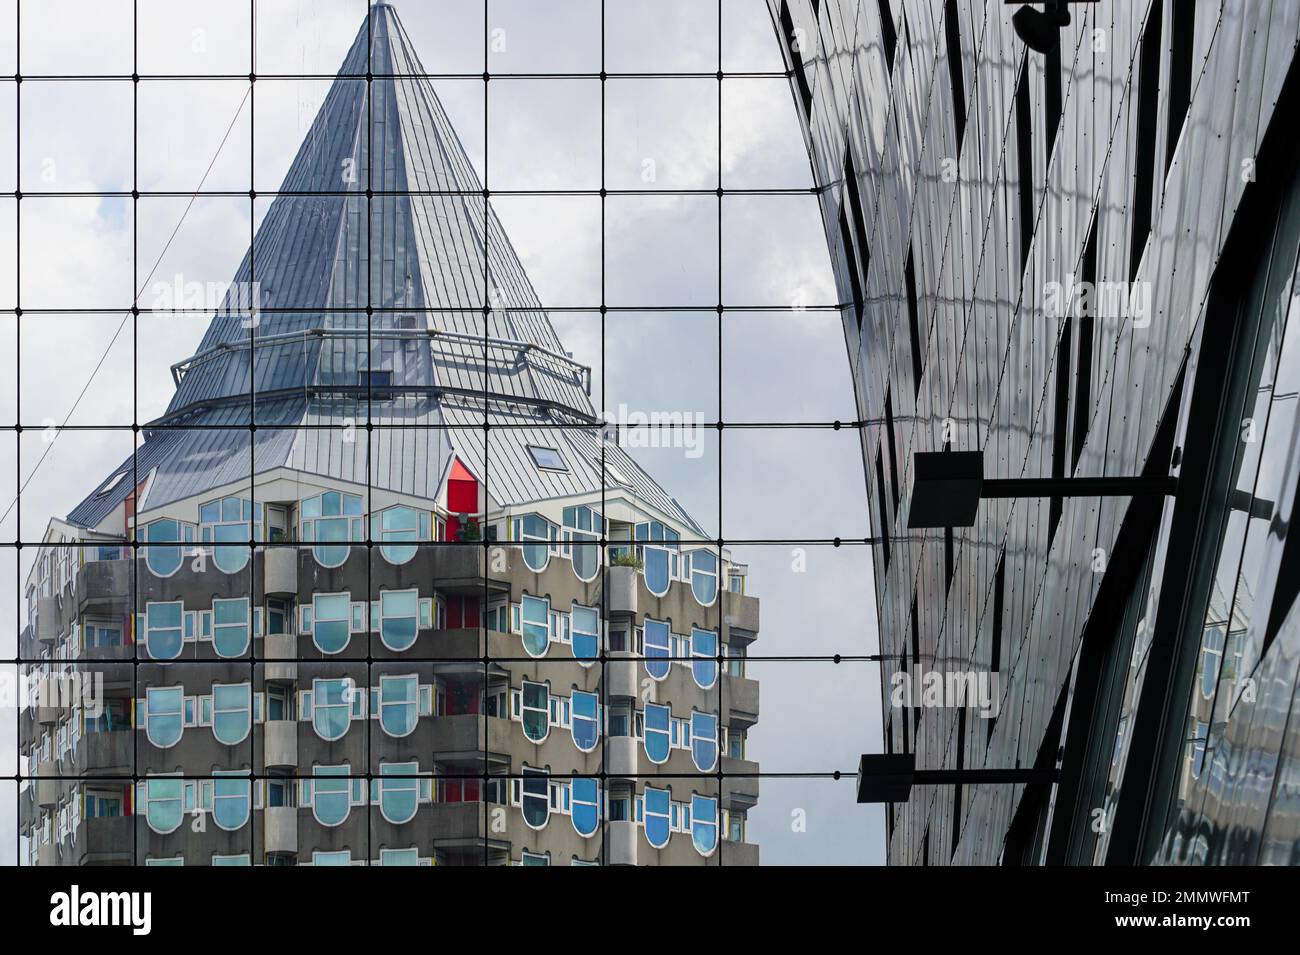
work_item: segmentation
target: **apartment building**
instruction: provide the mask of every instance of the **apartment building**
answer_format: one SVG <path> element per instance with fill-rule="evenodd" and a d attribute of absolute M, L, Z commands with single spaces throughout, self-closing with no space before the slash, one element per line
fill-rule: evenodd
<path fill-rule="evenodd" d="M 631 458 L 591 404 L 591 371 L 564 351 L 391 4 L 372 7 L 198 351 L 172 365 L 177 390 L 164 415 L 142 427 L 135 451 L 63 519 L 51 520 L 26 584 L 27 624 L 19 639 L 29 699 L 20 716 L 20 850 L 23 864 L 266 865 L 757 865 L 758 847 L 746 840 L 746 815 L 758 801 L 758 765 L 746 759 L 746 737 L 758 720 L 759 686 L 745 675 L 745 657 L 759 630 L 758 600 L 745 592 L 746 569 Z"/>

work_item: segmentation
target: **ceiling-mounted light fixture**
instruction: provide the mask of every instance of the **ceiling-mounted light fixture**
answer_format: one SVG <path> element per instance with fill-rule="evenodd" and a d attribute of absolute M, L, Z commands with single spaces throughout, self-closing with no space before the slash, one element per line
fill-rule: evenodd
<path fill-rule="evenodd" d="M 1023 6 L 1012 15 L 1012 22 L 1016 33 L 1029 48 L 1043 54 L 1050 53 L 1059 46 L 1061 29 L 1070 23 L 1071 19 L 1067 6 L 1068 0 L 1045 0 L 1042 11 L 1036 10 L 1030 5 Z"/>

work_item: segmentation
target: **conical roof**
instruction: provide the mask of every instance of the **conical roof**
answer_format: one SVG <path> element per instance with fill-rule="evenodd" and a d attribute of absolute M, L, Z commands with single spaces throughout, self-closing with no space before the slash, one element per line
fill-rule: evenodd
<path fill-rule="evenodd" d="M 211 322 L 196 354 L 172 367 L 178 387 L 163 417 L 146 428 L 144 445 L 68 516 L 73 523 L 95 528 L 135 488 L 135 479 L 112 483 L 119 472 L 150 478 L 140 513 L 281 467 L 433 500 L 452 461 L 458 458 L 485 484 L 494 502 L 509 505 L 621 487 L 698 533 L 699 529 L 676 501 L 616 445 L 601 441 L 589 396 L 589 371 L 567 356 L 392 6 L 383 2 L 371 7 L 233 282 L 231 294 Z M 529 443 L 561 449 L 570 467 L 565 473 L 539 469 L 528 453 Z M 369 441 L 344 436 L 342 422 L 376 425 Z M 261 306 L 252 319 L 249 288 Z"/>

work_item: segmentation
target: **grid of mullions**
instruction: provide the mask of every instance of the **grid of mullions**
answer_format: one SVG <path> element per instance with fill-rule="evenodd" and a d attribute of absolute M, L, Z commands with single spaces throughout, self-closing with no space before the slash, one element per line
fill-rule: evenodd
<path fill-rule="evenodd" d="M 15 231 L 18 238 L 19 297 L 13 311 L 17 344 L 20 357 L 24 320 L 58 321 L 61 315 L 119 316 L 120 323 L 109 347 L 122 335 L 130 335 L 134 345 L 135 379 L 139 373 L 139 334 L 142 317 L 146 319 L 153 313 L 205 320 L 212 310 L 180 308 L 157 312 L 142 304 L 143 293 L 152 280 L 172 241 L 170 238 L 150 268 L 142 255 L 137 219 L 139 204 L 154 198 L 187 199 L 171 238 L 184 227 L 186 216 L 198 198 L 247 199 L 249 204 L 249 278 L 255 282 L 257 274 L 257 251 L 254 223 L 257 220 L 257 204 L 273 201 L 279 195 L 327 198 L 345 196 L 352 201 L 363 201 L 368 251 L 373 219 L 370 204 L 384 201 L 385 197 L 426 196 L 482 197 L 485 210 L 492 196 L 583 196 L 600 200 L 601 241 L 600 300 L 578 305 L 544 306 L 546 312 L 587 314 L 600 323 L 603 361 L 608 322 L 617 321 L 619 315 L 694 312 L 699 320 L 711 321 L 717 329 L 717 415 L 710 415 L 704 425 L 710 434 L 716 431 L 717 515 L 714 521 L 705 521 L 711 534 L 699 535 L 694 542 L 722 547 L 757 546 L 826 545 L 835 547 L 873 544 L 871 537 L 828 535 L 791 538 L 773 534 L 737 534 L 724 537 L 724 473 L 721 465 L 727 431 L 770 428 L 855 432 L 866 425 L 863 421 L 786 421 L 724 420 L 724 409 L 733 404 L 723 400 L 723 330 L 729 320 L 729 313 L 792 313 L 790 304 L 728 301 L 724 289 L 724 218 L 728 196 L 808 196 L 810 189 L 774 188 L 729 188 L 722 184 L 723 125 L 721 120 L 724 83 L 736 79 L 772 79 L 786 82 L 788 74 L 783 72 L 743 71 L 642 72 L 605 71 L 604 34 L 606 12 L 604 1 L 590 6 L 601 17 L 601 70 L 589 72 L 492 73 L 401 73 L 400 75 L 374 71 L 369 63 L 364 73 L 352 73 L 355 82 L 366 84 L 367 92 L 374 83 L 399 78 L 404 81 L 424 79 L 484 83 L 484 89 L 493 81 L 529 81 L 595 80 L 599 84 L 601 101 L 601 185 L 597 188 L 530 190 L 494 188 L 489 154 L 488 111 L 491 100 L 486 94 L 483 97 L 484 120 L 482 153 L 486 165 L 482 190 L 388 190 L 375 187 L 373 162 L 365 162 L 366 191 L 361 195 L 355 190 L 285 190 L 275 192 L 261 190 L 206 189 L 201 182 L 197 190 L 143 190 L 139 188 L 138 157 L 132 155 L 135 169 L 131 189 L 67 192 L 58 190 L 15 189 Z M 21 296 L 22 242 L 22 203 L 46 198 L 97 196 L 130 200 L 135 240 L 133 245 L 133 273 L 135 277 L 133 305 L 123 314 L 121 308 L 95 307 L 92 303 L 73 308 L 24 307 Z M 717 90 L 717 144 L 719 185 L 716 188 L 629 188 L 625 186 L 606 186 L 605 125 L 606 87 L 621 80 L 652 78 L 711 81 Z M 717 270 L 716 270 L 716 302 L 686 301 L 674 304 L 610 304 L 606 302 L 605 236 L 606 202 L 621 196 L 695 196 L 716 206 Z M 224 80 L 243 83 L 243 97 L 213 159 L 214 164 L 245 111 L 248 115 L 249 181 L 257 181 L 256 143 L 257 125 L 251 118 L 256 113 L 258 82 L 271 80 L 316 80 L 334 82 L 337 75 L 324 73 L 259 73 L 255 51 L 259 48 L 255 36 L 250 38 L 249 74 L 143 75 L 139 71 L 138 40 L 133 51 L 133 62 L 136 64 L 131 75 L 74 76 L 42 72 L 39 76 L 19 71 L 11 80 L 17 88 L 17 153 L 21 156 L 22 93 L 31 88 L 23 85 L 55 82 L 111 81 L 131 84 L 133 101 L 133 137 L 139 133 L 141 87 L 156 81 Z M 139 421 L 139 402 L 135 401 L 136 414 L 131 424 L 107 423 L 87 425 L 70 423 L 84 390 L 60 423 L 23 421 L 21 360 L 16 372 L 17 422 L 11 429 L 15 432 L 17 493 L 10 509 L 14 511 L 19 529 L 22 525 L 22 492 L 56 442 L 78 432 L 118 432 L 135 447 L 142 441 L 144 423 Z M 259 404 L 264 400 L 257 390 L 249 386 L 248 403 L 251 412 L 251 422 L 230 425 L 202 426 L 205 431 L 249 432 L 249 461 L 252 463 L 246 496 L 257 501 L 256 434 L 277 429 L 274 419 L 259 420 Z M 369 442 L 385 431 L 428 429 L 428 425 L 394 423 L 385 416 L 372 416 L 377 399 L 369 381 L 359 397 L 357 407 L 366 409 L 364 417 L 348 423 L 366 434 L 356 439 Z M 538 312 L 535 306 L 502 305 L 438 306 L 438 313 L 461 313 L 467 321 L 476 321 L 485 329 L 483 342 L 483 380 L 488 380 L 490 342 L 486 333 L 486 321 L 492 314 Z M 748 660 L 839 665 L 841 663 L 868 663 L 878 658 L 866 653 L 841 653 L 778 655 L 749 654 Z M 393 313 L 408 313 L 413 309 L 372 301 L 371 255 L 364 255 L 367 276 L 365 282 L 364 322 L 367 348 L 373 350 L 372 328 L 376 317 Z M 397 661 L 373 656 L 372 647 L 378 636 L 371 633 L 363 653 L 342 660 L 348 667 L 359 667 L 365 672 L 356 682 L 371 687 L 377 682 L 371 671 L 389 670 Z M 351 768 L 354 775 L 363 780 L 368 794 L 372 781 L 380 776 L 375 754 L 382 748 L 374 744 L 376 729 L 372 720 L 367 720 L 364 766 Z M 488 656 L 486 639 L 479 640 L 485 686 L 487 669 L 495 663 L 525 663 L 544 669 L 554 667 L 557 669 L 574 666 L 556 661 L 539 661 L 525 656 Z M 670 782 L 671 780 L 695 780 L 716 797 L 727 779 L 718 760 L 718 769 L 713 772 L 688 775 L 656 776 L 646 778 Z M 853 766 L 832 766 L 803 772 L 764 772 L 756 775 L 776 777 L 839 779 L 852 773 Z M 289 306 L 262 305 L 263 315 L 309 312 L 326 317 L 335 312 L 357 314 L 362 310 L 358 301 L 348 308 L 294 308 Z M 41 429 L 54 438 L 40 455 L 23 455 L 22 433 Z M 135 700 L 144 696 L 144 689 L 151 684 L 141 679 L 140 668 L 159 666 L 140 656 L 124 665 L 131 669 Z M 491 45 L 493 41 L 492 2 L 483 5 L 483 38 L 486 64 L 492 63 Z M 251 653 L 233 665 L 247 667 L 249 680 L 256 687 L 265 663 Z M 729 4 L 719 1 L 715 29 L 717 35 L 717 66 L 723 63 L 723 21 Z M 470 774 L 438 774 L 444 780 L 467 778 L 486 786 L 501 776 L 487 770 Z M 189 425 L 182 420 L 166 420 L 148 425 L 152 435 L 166 430 L 192 430 L 201 426 Z M 837 314 L 852 305 L 825 303 L 799 306 L 798 312 Z M 401 655 L 400 663 L 420 667 L 449 661 L 438 657 Z M 494 424 L 484 417 L 482 441 L 490 445 L 496 428 L 528 428 L 530 426 Z M 367 549 L 371 561 L 378 560 L 376 542 L 371 540 L 369 518 L 365 522 L 365 540 L 354 546 Z M 494 544 L 482 542 L 419 544 L 418 546 L 490 548 Z M 14 547 L 22 558 L 23 547 L 32 548 L 40 543 L 37 539 L 3 541 L 5 547 Z M 246 745 L 251 746 L 249 765 L 254 765 L 251 752 L 257 749 L 260 723 L 254 721 Z M 489 256 L 484 256 L 483 288 L 490 289 L 494 283 Z M 482 479 L 490 495 L 494 480 L 490 470 L 491 455 L 484 454 L 485 472 Z M 350 9 L 370 30 L 374 17 L 365 17 L 365 4 L 357 3 Z M 336 425 L 299 424 L 293 430 L 338 430 Z M 131 596 L 137 614 L 144 608 L 138 591 L 138 575 L 134 576 L 137 592 Z M 724 681 L 719 678 L 714 688 L 721 713 Z M 23 593 L 23 560 L 19 560 L 16 593 Z M 565 767 L 552 767 L 552 779 L 562 780 L 568 777 Z M 597 371 L 602 394 L 608 395 L 603 364 Z M 22 13 L 18 15 L 18 62 L 21 64 Z M 213 777 L 188 770 L 183 771 L 186 779 L 201 780 Z M 379 809 L 369 799 L 363 800 L 367 819 Z M 249 23 L 256 24 L 258 2 L 250 2 Z M 259 349 L 256 327 L 250 330 L 250 349 Z M 38 664 L 43 661 L 17 656 L 15 665 Z M 173 667 L 203 667 L 210 664 L 192 662 L 167 664 Z M 130 543 L 139 556 L 150 545 L 143 542 Z M 364 121 L 367 137 L 373 136 L 374 121 Z M 370 486 L 370 455 L 366 455 L 366 486 Z M 378 600 L 378 589 L 371 583 L 368 600 Z M 322 665 L 316 658 L 298 660 L 301 665 Z M 379 851 L 364 852 L 365 860 L 379 859 Z M 721 840 L 720 862 L 725 865 L 726 842 Z M 137 483 L 144 476 L 133 467 L 132 479 Z M 603 538 L 598 541 L 602 553 L 611 543 Z M 248 846 L 253 858 L 258 859 L 257 846 Z M 608 572 L 609 560 L 601 560 L 602 572 Z M 589 428 L 590 426 L 571 423 L 562 427 Z M 250 564 L 250 595 L 255 593 Z M 485 600 L 489 594 L 489 581 L 484 579 Z M 250 532 L 250 549 L 259 549 Z M 136 4 L 133 34 L 140 14 Z M 492 810 L 491 804 L 481 803 L 484 813 Z M 715 661 L 721 666 L 727 661 L 720 654 Z M 483 861 L 489 860 L 486 843 L 483 850 Z M 22 630 L 23 616 L 19 611 L 18 629 Z M 604 732 L 599 736 L 602 749 L 606 738 Z M 617 439 L 619 426 L 613 426 L 613 436 Z M 671 430 L 678 426 L 664 425 L 661 430 Z M 141 778 L 137 774 L 130 777 L 134 783 Z M 220 666 L 231 667 L 230 661 L 223 661 Z M 374 43 L 366 44 L 373 55 Z M 485 401 L 496 396 L 484 394 Z M 603 651 L 597 669 L 604 661 Z M 368 91 L 365 102 L 372 102 Z"/>

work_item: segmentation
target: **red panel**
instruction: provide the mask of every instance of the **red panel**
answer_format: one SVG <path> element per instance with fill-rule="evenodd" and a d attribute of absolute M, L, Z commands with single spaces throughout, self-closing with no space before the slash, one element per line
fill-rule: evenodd
<path fill-rule="evenodd" d="M 470 514 L 477 513 L 479 504 L 478 482 L 457 458 L 453 463 L 448 483 L 447 500 L 448 511 L 454 514 L 466 513 Z"/>

